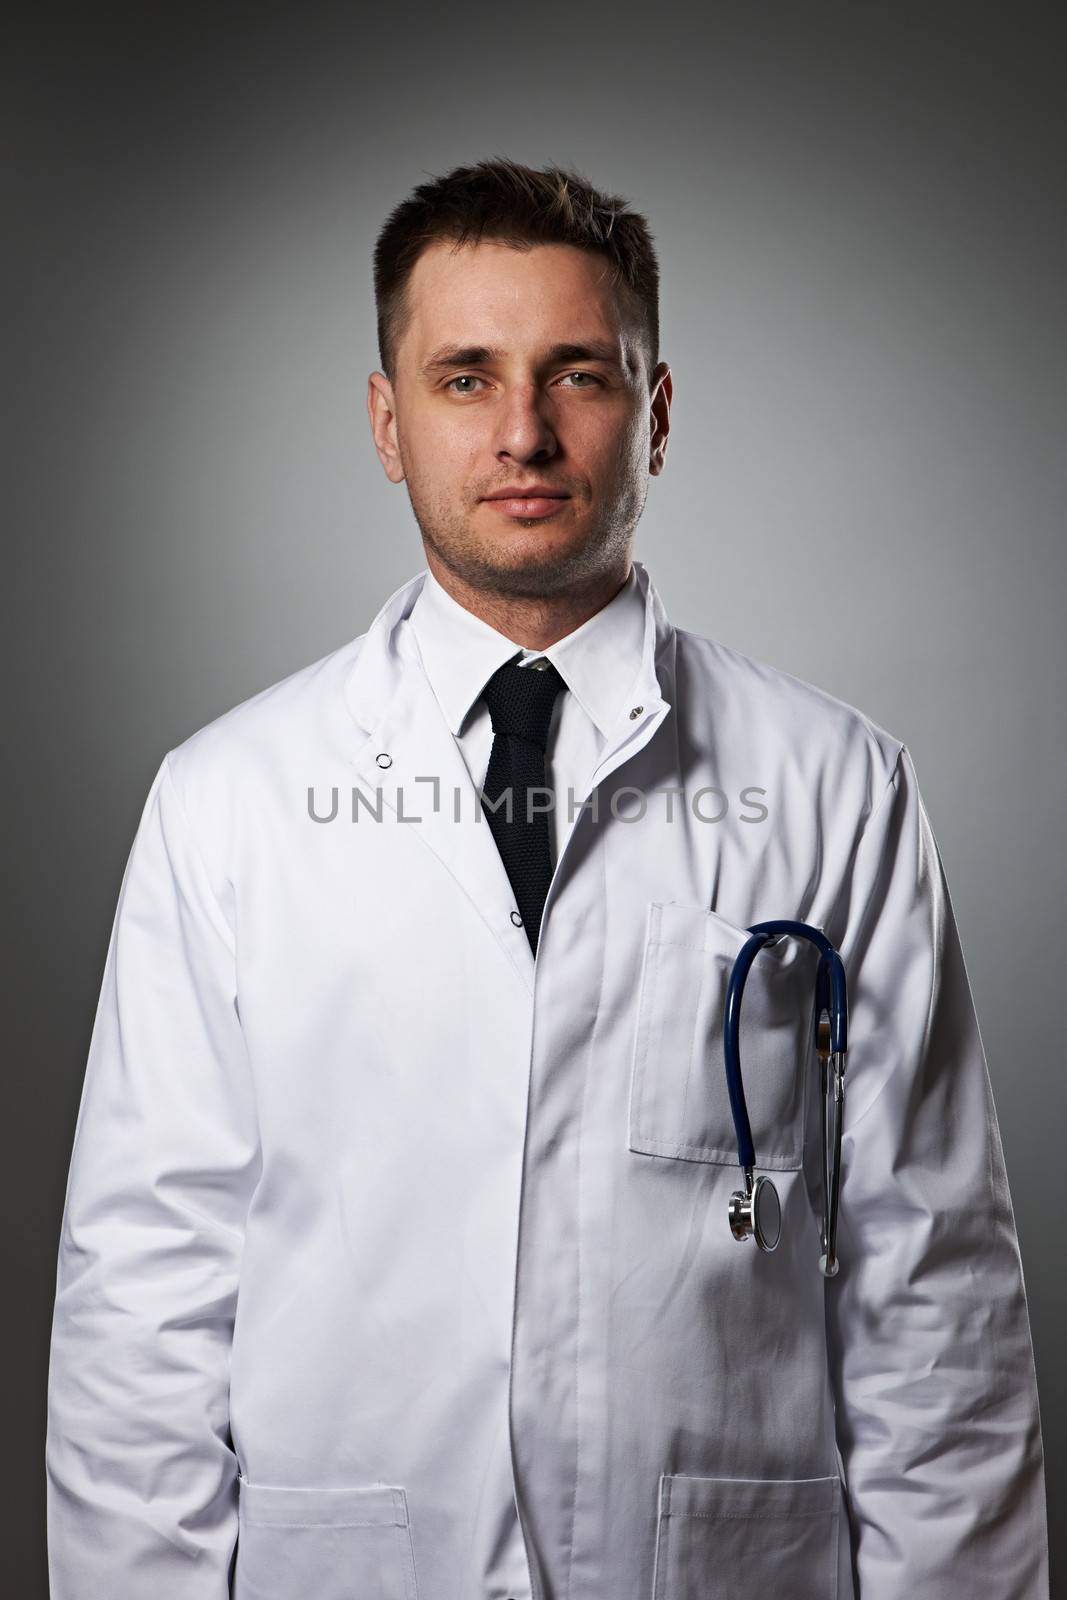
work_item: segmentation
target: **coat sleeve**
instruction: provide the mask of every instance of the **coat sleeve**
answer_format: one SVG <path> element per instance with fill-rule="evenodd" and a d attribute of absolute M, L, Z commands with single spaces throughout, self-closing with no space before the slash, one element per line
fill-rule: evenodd
<path fill-rule="evenodd" d="M 225 1600 L 237 1530 L 237 1465 L 228 1426 L 228 1375 L 245 1214 L 260 1163 L 256 1116 L 236 1002 L 234 936 L 191 836 L 167 756 L 153 781 L 124 873 L 110 940 L 77 1117 L 61 1227 L 48 1376 L 45 1460 L 50 1600 Z"/>
<path fill-rule="evenodd" d="M 907 1595 L 963 1600 L 994 1594 L 1001 1600 L 1047 1600 L 1049 1582 L 1041 1427 L 1023 1274 L 993 1094 L 945 876 L 906 745 L 901 747 L 891 780 L 868 822 L 853 860 L 846 930 L 840 945 L 849 981 L 849 1028 L 838 1244 L 841 1272 L 826 1284 L 827 1330 L 838 1439 L 850 1509 L 853 1565 L 858 1600 L 898 1600 Z"/>

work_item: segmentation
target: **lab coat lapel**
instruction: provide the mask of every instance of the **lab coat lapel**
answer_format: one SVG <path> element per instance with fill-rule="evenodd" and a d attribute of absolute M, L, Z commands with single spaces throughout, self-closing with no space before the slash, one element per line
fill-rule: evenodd
<path fill-rule="evenodd" d="M 530 994 L 533 989 L 533 957 L 524 928 L 513 923 L 514 895 L 490 829 L 479 808 L 477 792 L 409 637 L 398 624 L 409 615 L 426 576 L 421 572 L 388 598 L 371 624 L 345 686 L 346 701 L 358 729 L 353 761 L 356 781 L 370 810 L 392 826 L 406 826 L 439 858 L 501 946 Z"/>
<path fill-rule="evenodd" d="M 611 776 L 623 763 L 632 760 L 649 742 L 671 710 L 669 694 L 673 693 L 674 656 L 674 631 L 648 573 L 641 562 L 634 562 L 645 603 L 644 630 L 640 671 L 630 691 L 629 702 L 620 712 L 618 721 L 608 736 L 591 780 L 591 790 Z"/>

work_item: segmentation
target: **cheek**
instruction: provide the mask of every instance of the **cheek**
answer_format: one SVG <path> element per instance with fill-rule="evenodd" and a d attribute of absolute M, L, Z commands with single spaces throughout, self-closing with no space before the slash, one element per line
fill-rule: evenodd
<path fill-rule="evenodd" d="M 647 454 L 648 443 L 645 419 L 641 416 L 630 416 L 622 426 L 613 441 L 611 453 L 605 452 L 605 470 L 610 470 L 620 477 L 626 476 L 641 468 Z"/>
<path fill-rule="evenodd" d="M 583 450 L 590 460 L 623 465 L 635 456 L 640 457 L 644 450 L 649 424 L 648 414 L 628 403 L 609 416 L 605 412 L 589 417 L 587 426 L 585 417 L 576 417 L 570 435 L 576 449 Z"/>
<path fill-rule="evenodd" d="M 419 446 L 428 460 L 443 475 L 447 475 L 477 458 L 479 452 L 484 446 L 485 427 L 473 413 L 464 413 L 459 407 L 434 409 L 427 416 Z"/>
<path fill-rule="evenodd" d="M 461 486 L 472 476 L 479 458 L 479 448 L 470 426 L 464 426 L 462 419 L 430 413 L 423 417 L 409 421 L 404 437 L 404 453 L 409 476 L 429 487 Z"/>

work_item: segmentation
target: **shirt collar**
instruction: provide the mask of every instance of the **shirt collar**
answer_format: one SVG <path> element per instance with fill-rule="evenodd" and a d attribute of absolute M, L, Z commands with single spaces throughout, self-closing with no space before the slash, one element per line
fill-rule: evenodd
<path fill-rule="evenodd" d="M 579 626 L 543 651 L 527 650 L 458 603 L 426 567 L 425 580 L 408 618 L 428 678 L 453 735 L 459 735 L 467 716 L 493 672 L 516 655 L 522 662 L 540 655 L 548 658 L 602 735 L 606 738 L 643 664 L 646 603 L 638 584 L 633 563 L 625 582 L 611 600 Z"/>

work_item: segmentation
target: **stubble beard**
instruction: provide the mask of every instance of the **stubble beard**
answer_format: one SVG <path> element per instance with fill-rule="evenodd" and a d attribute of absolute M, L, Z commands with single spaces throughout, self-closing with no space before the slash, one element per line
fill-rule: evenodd
<path fill-rule="evenodd" d="M 425 500 L 406 478 L 410 505 L 425 545 L 448 571 L 469 588 L 502 597 L 535 598 L 573 591 L 583 583 L 593 581 L 614 565 L 625 565 L 634 528 L 639 513 L 627 515 L 625 505 L 614 506 L 584 531 L 583 536 L 561 545 L 546 538 L 543 550 L 538 549 L 535 538 L 525 542 L 521 551 L 514 547 L 510 560 L 503 557 L 508 543 L 505 529 L 497 546 L 488 532 L 474 532 L 474 518 L 484 515 L 477 503 L 469 514 Z M 507 519 L 535 535 L 541 519 Z"/>

